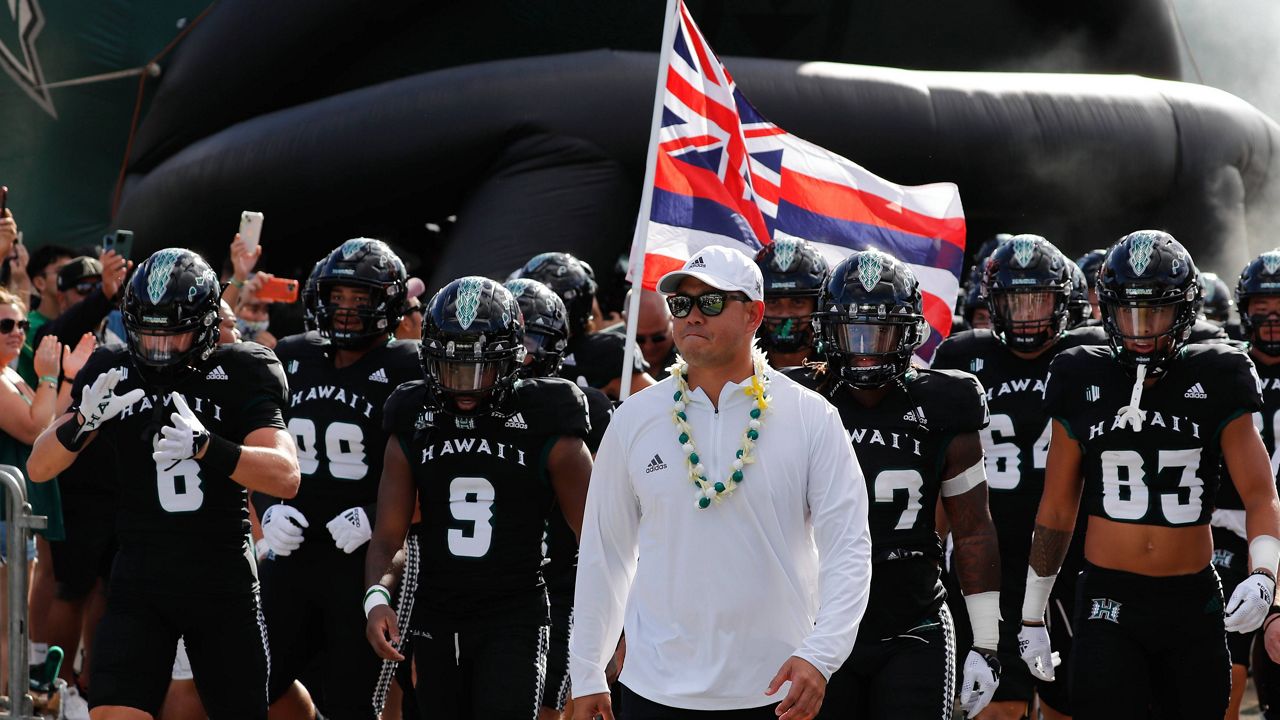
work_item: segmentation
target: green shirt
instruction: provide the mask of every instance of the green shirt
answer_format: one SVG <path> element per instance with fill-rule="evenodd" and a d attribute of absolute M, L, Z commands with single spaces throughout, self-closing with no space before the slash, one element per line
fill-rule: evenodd
<path fill-rule="evenodd" d="M 20 352 L 17 368 L 18 373 L 29 386 L 35 388 L 38 380 L 34 368 L 34 349 L 32 343 L 39 329 L 51 319 L 41 314 L 37 309 L 29 313 L 27 318 L 30 323 L 23 347 Z"/>

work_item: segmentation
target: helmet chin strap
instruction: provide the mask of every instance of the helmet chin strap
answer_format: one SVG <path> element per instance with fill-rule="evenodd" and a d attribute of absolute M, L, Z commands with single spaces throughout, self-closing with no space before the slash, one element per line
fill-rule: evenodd
<path fill-rule="evenodd" d="M 1136 369 L 1136 380 L 1131 392 L 1130 403 L 1126 406 L 1121 408 L 1118 415 L 1121 425 L 1129 424 L 1134 431 L 1140 431 L 1147 413 L 1139 407 L 1146 377 L 1147 369 L 1146 364 L 1137 364 Z"/>

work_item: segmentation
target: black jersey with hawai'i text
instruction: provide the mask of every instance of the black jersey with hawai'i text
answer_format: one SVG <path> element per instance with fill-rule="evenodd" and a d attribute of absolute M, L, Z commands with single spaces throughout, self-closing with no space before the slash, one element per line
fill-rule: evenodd
<path fill-rule="evenodd" d="M 986 402 L 982 387 L 972 374 L 953 370 L 911 369 L 875 407 L 864 407 L 845 387 L 824 395 L 838 410 L 852 442 L 867 485 L 873 569 L 869 603 L 859 631 L 859 643 L 875 641 L 905 632 L 936 612 L 946 596 L 940 577 L 942 550 L 936 530 L 934 509 L 939 499 L 947 449 L 956 435 L 979 432 L 987 423 Z M 821 379 L 810 366 L 789 370 L 787 375 L 810 388 L 821 386 Z"/>
<path fill-rule="evenodd" d="M 1128 404 L 1135 374 L 1112 358 L 1109 348 L 1079 347 L 1058 355 L 1052 364 L 1045 395 L 1045 407 L 1050 416 L 1060 421 L 1082 448 L 1084 486 L 1081 507 L 1085 513 L 1115 521 L 1172 527 L 1207 524 L 1219 489 L 1221 461 L 1220 433 L 1227 423 L 1242 414 L 1262 410 L 1262 384 L 1247 354 L 1226 344 L 1194 344 L 1183 348 L 1153 383 L 1143 391 L 1140 406 L 1147 414 L 1140 433 L 1119 421 L 1119 410 Z"/>
<path fill-rule="evenodd" d="M 960 333 L 939 344 L 932 367 L 964 370 L 975 375 L 986 391 L 991 423 L 982 431 L 990 509 L 997 532 L 1005 575 L 1014 573 L 1020 581 L 1028 559 L 1034 523 L 1043 491 L 1044 473 L 1050 438 L 1050 420 L 1041 403 L 1050 362 L 1056 355 L 1068 348 L 1083 344 L 1106 343 L 1106 337 L 1100 328 L 1082 328 L 1065 334 L 1053 346 L 1034 359 L 1024 359 L 1014 354 L 990 330 L 975 330 Z"/>
<path fill-rule="evenodd" d="M 195 459 L 184 460 L 171 467 L 158 465 L 152 458 L 154 438 L 175 411 L 167 388 L 162 392 L 145 384 L 126 349 L 97 350 L 77 377 L 72 393 L 78 399 L 84 387 L 109 369 L 118 368 L 125 374 L 113 391 L 119 396 L 141 387 L 148 394 L 102 426 L 93 443 L 109 443 L 117 449 L 119 488 L 117 523 L 120 545 L 112 582 L 146 585 L 157 591 L 177 594 L 249 590 L 256 579 L 244 553 L 249 529 L 246 489 L 226 476 L 213 475 Z M 272 351 L 253 342 L 219 346 L 198 370 L 171 389 L 180 393 L 209 432 L 241 445 L 252 431 L 263 428 L 286 428 L 281 414 L 288 388 L 282 369 Z"/>
<path fill-rule="evenodd" d="M 1263 398 L 1263 409 L 1253 414 L 1254 425 L 1258 429 L 1271 461 L 1271 467 L 1273 478 L 1280 472 L 1280 451 L 1277 446 L 1276 439 L 1277 428 L 1280 427 L 1280 364 L 1269 365 L 1255 362 L 1255 368 L 1262 382 Z M 1217 508 L 1229 510 L 1244 510 L 1244 505 L 1232 482 L 1224 480 L 1221 484 L 1217 498 Z M 1224 479 L 1228 469 L 1224 466 Z"/>
<path fill-rule="evenodd" d="M 422 378 L 416 342 L 395 340 L 372 348 L 351 366 L 335 368 L 332 345 L 313 331 L 282 339 L 274 350 L 288 377 L 290 391 L 285 412 L 288 428 L 297 443 L 301 481 L 297 496 L 286 503 L 301 510 L 309 524 L 300 553 L 306 553 L 319 549 L 336 550 L 325 526 L 328 521 L 349 508 L 363 506 L 372 521 L 388 434 L 383 430 L 382 413 L 386 400 L 399 384 Z M 255 493 L 255 505 L 261 512 L 279 500 Z"/>
<path fill-rule="evenodd" d="M 585 438 L 590 428 L 584 396 L 573 383 L 556 378 L 519 381 L 500 411 L 466 418 L 432 409 L 426 384 L 420 381 L 401 385 L 387 401 L 383 421 L 388 432 L 396 434 L 409 462 L 418 494 L 422 518 L 420 530 L 421 567 L 415 603 L 415 624 L 436 628 L 456 628 L 499 615 L 503 617 L 546 618 L 547 609 L 540 570 L 544 529 L 555 500 L 547 469 L 548 454 L 562 436 Z"/>

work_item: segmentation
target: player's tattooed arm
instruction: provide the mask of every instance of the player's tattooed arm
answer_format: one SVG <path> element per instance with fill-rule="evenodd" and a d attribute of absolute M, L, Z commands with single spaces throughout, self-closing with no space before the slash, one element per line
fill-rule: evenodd
<path fill-rule="evenodd" d="M 1029 560 L 1030 567 L 1041 577 L 1056 575 L 1064 561 L 1073 532 L 1078 511 L 1083 484 L 1082 469 L 1082 452 L 1079 443 L 1069 435 L 1063 425 L 1056 418 L 1052 423 L 1052 432 L 1046 465 L 1044 489 L 1036 520 Z"/>
<path fill-rule="evenodd" d="M 979 483 L 961 493 L 942 497 L 942 505 L 953 536 L 955 564 L 961 589 L 965 595 L 1000 590 L 1001 570 L 997 536 L 988 506 L 987 485 Z M 977 433 L 965 433 L 955 437 L 948 447 L 944 475 L 949 480 L 980 464 L 983 458 L 981 443 Z"/>
<path fill-rule="evenodd" d="M 1073 530 L 1062 530 L 1048 527 L 1037 522 L 1034 531 L 1029 560 L 1030 565 L 1042 578 L 1057 574 L 1063 564 L 1073 534 Z"/>

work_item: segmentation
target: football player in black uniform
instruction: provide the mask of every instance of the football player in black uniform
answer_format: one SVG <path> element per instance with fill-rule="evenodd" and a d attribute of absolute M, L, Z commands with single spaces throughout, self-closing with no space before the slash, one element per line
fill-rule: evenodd
<path fill-rule="evenodd" d="M 589 430 L 584 396 L 574 384 L 559 378 L 516 379 L 525 351 L 520 309 L 508 289 L 484 277 L 466 277 L 453 281 L 434 296 L 426 312 L 420 353 L 425 379 L 400 386 L 387 402 L 383 420 L 388 433 L 375 532 L 366 560 L 368 637 L 381 657 L 399 660 L 397 618 L 387 603 L 390 593 L 380 584 L 407 535 L 416 497 L 423 517 L 416 539 L 422 554 L 411 624 L 419 703 L 425 717 L 534 718 L 539 714 L 545 673 L 549 623 L 546 587 L 540 572 L 543 535 L 548 515 L 556 503 L 575 533 L 579 532 L 592 460 L 583 439 Z"/>
<path fill-rule="evenodd" d="M 1088 517 L 1084 568 L 1078 580 L 1071 693 L 1075 718 L 1147 717 L 1149 707 L 1161 718 L 1218 718 L 1228 709 L 1230 665 L 1223 629 L 1251 633 L 1260 625 L 1271 605 L 1280 553 L 1280 509 L 1271 464 L 1251 415 L 1262 408 L 1261 382 L 1248 355 L 1226 344 L 1185 345 L 1199 308 L 1200 288 L 1193 259 L 1171 235 L 1150 230 L 1130 233 L 1110 249 L 1099 277 L 1098 292 L 1110 347 L 1082 346 L 1056 356 L 1045 391 L 1045 407 L 1053 421 L 1044 489 L 1032 543 L 1019 640 L 1022 656 L 1033 673 L 1044 679 L 1054 678 L 1049 636 L 1042 623 L 1050 591 L 1067 550 L 1081 504 Z M 1226 603 L 1211 562 L 1213 548 L 1209 522 L 1224 460 L 1245 508 L 1251 570 Z"/>
<path fill-rule="evenodd" d="M 577 541 L 562 513 L 554 512 L 548 517 L 547 551 L 542 570 L 547 583 L 551 614 L 551 632 L 541 714 L 544 720 L 556 720 L 569 698 L 568 653 L 576 575 Z M 523 316 L 526 353 L 520 375 L 527 378 L 553 378 L 558 376 L 567 338 L 567 312 L 560 298 L 542 283 L 524 278 L 508 280 L 504 285 L 514 296 Z M 580 389 L 586 397 L 589 412 L 590 430 L 585 440 L 589 451 L 594 457 L 613 411 L 613 405 L 601 391 L 589 387 Z"/>
<path fill-rule="evenodd" d="M 991 313 L 992 329 L 959 333 L 938 345 L 933 368 L 971 371 L 986 389 L 991 423 L 982 431 L 990 509 L 998 534 L 1003 567 L 1000 651 L 1004 673 L 994 701 L 982 717 L 997 720 L 1016 720 L 1027 715 L 1037 685 L 1018 657 L 1016 612 L 1020 612 L 1025 576 L 1022 566 L 1027 557 L 1034 516 L 1041 495 L 1049 434 L 1049 420 L 1041 408 L 1041 398 L 1051 358 L 1068 343 L 1064 336 L 1069 320 L 1072 283 L 1071 261 L 1043 237 L 1021 234 L 1000 245 L 987 262 L 983 282 Z M 1042 705 L 1048 705 L 1047 718 L 1069 709 L 1063 684 L 1042 689 Z M 1061 626 L 1069 616 L 1070 598 L 1062 598 L 1063 610 L 1052 618 Z"/>
<path fill-rule="evenodd" d="M 45 481 L 70 465 L 87 442 L 108 442 L 118 448 L 120 491 L 117 519 L 119 546 L 110 583 L 108 607 L 94 644 L 93 718 L 140 718 L 157 713 L 168 687 L 178 638 L 184 637 L 201 698 L 211 718 L 267 718 L 267 649 L 250 546 L 246 488 L 287 498 L 296 493 L 299 481 L 297 454 L 282 417 L 287 391 L 284 374 L 272 351 L 248 342 L 217 346 L 220 284 L 205 260 L 185 249 L 164 249 L 147 258 L 129 282 L 123 303 L 128 349 L 99 349 L 77 377 L 73 394 L 81 400 L 38 438 L 28 465 L 33 480 Z"/>
<path fill-rule="evenodd" d="M 767 353 L 770 365 L 776 368 L 799 366 L 815 358 L 814 330 L 811 321 L 817 306 L 817 300 L 829 273 L 829 264 L 812 244 L 797 238 L 778 238 L 757 253 L 755 260 L 763 275 L 765 314 L 757 334 L 758 346 Z"/>
<path fill-rule="evenodd" d="M 1273 475 L 1280 467 L 1280 453 L 1276 452 L 1276 421 L 1280 415 L 1280 251 L 1269 251 L 1254 259 L 1240 274 L 1235 293 L 1242 327 L 1248 342 L 1247 349 L 1262 382 L 1263 408 L 1252 416 L 1270 456 Z M 1249 572 L 1247 535 L 1244 506 L 1232 482 L 1223 482 L 1220 486 L 1215 509 L 1210 520 L 1214 545 L 1213 562 L 1222 581 L 1224 594 L 1230 595 Z M 1251 647 L 1256 633 L 1227 633 L 1227 642 L 1232 664 L 1232 694 L 1227 719 L 1238 718 L 1251 658 Z M 1261 694 L 1265 692 L 1271 664 L 1254 674 Z"/>
<path fill-rule="evenodd" d="M 605 332 L 591 333 L 588 327 L 594 311 L 597 286 L 590 266 L 568 253 L 550 252 L 535 256 L 513 275 L 512 279 L 525 278 L 541 282 L 561 297 L 568 313 L 569 338 L 560 373 L 580 386 L 600 389 L 610 398 L 616 400 L 619 395 L 626 340 L 623 335 Z M 633 373 L 631 387 L 632 394 L 654 383 L 641 353 L 637 348 L 632 363 Z"/>
<path fill-rule="evenodd" d="M 1097 299 L 1096 287 L 1098 272 L 1106 255 L 1106 249 L 1093 249 L 1076 259 L 1075 263 L 1083 273 L 1087 282 L 1090 303 L 1092 308 L 1090 318 L 1092 320 L 1100 320 L 1101 317 Z"/>
<path fill-rule="evenodd" d="M 873 571 L 869 603 L 851 656 L 829 681 L 820 717 L 900 719 L 950 717 L 955 695 L 954 667 L 955 639 L 941 579 L 942 546 L 936 530 L 934 509 L 940 500 L 955 537 L 954 555 L 977 638 L 964 663 L 961 705 L 970 716 L 985 708 L 999 682 L 1000 668 L 995 656 L 998 639 L 1000 556 L 988 506 L 979 430 L 987 424 L 986 399 L 974 376 L 960 371 L 912 369 L 911 356 L 928 335 L 918 283 L 908 266 L 879 251 L 855 252 L 832 269 L 816 317 L 825 364 L 793 369 L 789 374 L 827 397 L 838 408 L 866 474 L 870 507 Z"/>
<path fill-rule="evenodd" d="M 401 259 L 382 241 L 362 238 L 349 240 L 331 252 L 314 274 L 313 310 L 319 330 L 283 338 L 274 349 L 289 378 L 290 395 L 285 417 L 298 449 L 302 483 L 296 498 L 288 501 L 255 493 L 254 499 L 269 554 L 261 566 L 263 604 L 272 648 L 270 697 L 274 718 L 314 718 L 308 693 L 324 716 L 335 718 L 374 718 L 371 699 L 381 665 L 364 638 L 360 619 L 365 547 L 372 530 L 386 434 L 382 427 L 382 409 L 387 398 L 398 385 L 420 377 L 416 343 L 396 340 L 391 336 L 405 312 L 407 275 Z M 295 682 L 317 657 L 316 686 L 304 690 Z"/>

